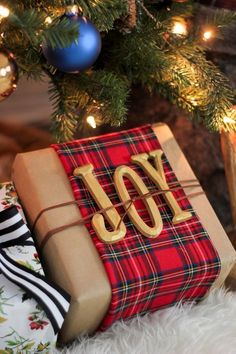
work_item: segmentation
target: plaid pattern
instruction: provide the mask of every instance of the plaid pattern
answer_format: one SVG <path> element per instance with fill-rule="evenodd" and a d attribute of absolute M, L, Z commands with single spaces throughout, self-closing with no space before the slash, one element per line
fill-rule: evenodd
<path fill-rule="evenodd" d="M 90 223 L 86 225 L 103 262 L 111 284 L 112 292 L 112 298 L 109 310 L 101 325 L 101 329 L 105 329 L 121 318 L 125 319 L 130 318 L 138 313 L 142 314 L 169 306 L 184 301 L 199 300 L 205 295 L 216 278 L 220 270 L 220 262 L 219 257 L 207 234 L 193 210 L 187 198 L 182 199 L 179 204 L 183 210 L 190 209 L 193 213 L 193 217 L 188 221 L 174 226 L 171 221 L 173 215 L 161 195 L 154 197 L 158 204 L 165 204 L 159 209 L 163 220 L 163 230 L 157 238 L 152 239 L 142 236 L 126 216 L 124 220 L 127 230 L 127 234 L 123 240 L 114 244 L 105 244 L 98 239 Z M 130 161 L 131 155 L 152 151 L 161 147 L 150 125 L 138 128 L 88 139 L 83 139 L 53 146 L 57 152 L 65 169 L 72 186 L 76 200 L 80 201 L 80 211 L 84 217 L 99 209 L 80 178 L 75 178 L 72 173 L 76 167 L 90 163 L 94 166 L 94 174 L 114 205 L 119 202 L 113 182 L 113 175 L 117 166 L 124 164 L 133 168 L 141 177 L 150 191 L 156 187 L 143 172 L 141 168 Z M 165 174 L 168 183 L 177 181 L 174 173 L 165 157 L 163 161 Z M 141 201 L 135 201 L 136 207 L 145 222 L 150 223 L 149 215 Z M 137 192 L 127 179 L 125 179 L 131 197 L 136 196 Z M 173 193 L 176 198 L 184 196 L 183 190 L 179 190 Z M 124 214 L 124 208 L 116 208 L 120 214 Z"/>

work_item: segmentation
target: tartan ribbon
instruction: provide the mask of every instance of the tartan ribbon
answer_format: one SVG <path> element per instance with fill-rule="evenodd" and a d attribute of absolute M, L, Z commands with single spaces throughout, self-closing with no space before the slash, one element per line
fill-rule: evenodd
<path fill-rule="evenodd" d="M 40 304 L 50 320 L 55 333 L 58 333 L 64 321 L 65 316 L 68 311 L 70 302 L 70 297 L 65 291 L 61 289 L 41 275 L 32 270 L 25 267 L 10 257 L 3 248 L 18 246 L 23 246 L 25 242 L 31 235 L 29 230 L 16 207 L 17 206 L 12 206 L 0 212 L 0 272 L 9 280 L 26 291 Z"/>
<path fill-rule="evenodd" d="M 163 229 L 157 238 L 149 238 L 142 236 L 128 218 L 124 219 L 127 231 L 125 238 L 114 244 L 107 244 L 100 242 L 88 219 L 86 226 L 103 263 L 111 285 L 112 297 L 109 309 L 99 329 L 105 329 L 119 319 L 131 318 L 138 313 L 142 314 L 169 306 L 182 301 L 198 301 L 204 296 L 218 276 L 220 269 L 220 260 L 218 254 L 207 233 L 181 187 L 172 193 L 182 209 L 191 211 L 193 216 L 190 220 L 181 223 L 177 225 L 172 224 L 172 212 L 160 194 L 153 197 L 159 207 L 163 223 Z M 149 190 L 153 190 L 155 186 L 139 166 L 132 164 L 130 156 L 145 153 L 162 148 L 150 125 L 145 126 L 117 133 L 66 143 L 53 145 L 61 161 L 70 182 L 82 216 L 85 218 L 99 210 L 99 209 L 80 178 L 76 178 L 73 174 L 74 169 L 82 165 L 92 164 L 94 168 L 94 174 L 114 206 L 119 202 L 112 178 L 116 168 L 121 165 L 129 166 L 137 172 Z M 166 179 L 168 184 L 174 183 L 178 184 L 176 177 L 165 155 L 162 160 Z M 135 206 L 144 222 L 151 223 L 150 217 L 141 200 L 135 200 Z M 125 180 L 126 187 L 132 198 L 136 196 L 137 192 L 129 181 Z M 123 207 L 116 208 L 121 216 L 124 212 Z"/>

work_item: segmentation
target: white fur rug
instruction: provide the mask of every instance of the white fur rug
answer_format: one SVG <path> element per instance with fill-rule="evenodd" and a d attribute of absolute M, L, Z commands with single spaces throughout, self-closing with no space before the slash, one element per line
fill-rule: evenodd
<path fill-rule="evenodd" d="M 185 305 L 162 310 L 153 314 L 142 317 L 136 318 L 128 322 L 120 322 L 116 324 L 109 330 L 104 333 L 95 336 L 91 338 L 83 338 L 77 341 L 70 347 L 61 351 L 55 351 L 54 354 L 112 354 L 236 354 L 236 292 L 227 292 L 221 289 L 213 292 L 198 305 Z"/>

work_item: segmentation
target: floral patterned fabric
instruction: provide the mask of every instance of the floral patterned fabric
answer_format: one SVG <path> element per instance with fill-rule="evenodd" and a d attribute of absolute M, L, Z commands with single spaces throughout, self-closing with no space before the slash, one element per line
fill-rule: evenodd
<path fill-rule="evenodd" d="M 24 290 L 7 279 L 4 274 L 0 274 L 0 354 L 6 354 L 17 353 L 22 354 L 35 353 L 49 353 L 55 345 L 57 337 L 54 332 L 52 325 L 46 314 L 37 302 L 27 294 Z M 3 249 L 9 257 L 20 264 L 43 275 L 43 270 L 34 245 L 33 239 L 29 237 L 23 246 L 18 245 Z M 16 206 L 23 218 L 24 218 L 22 209 L 18 201 L 14 186 L 10 183 L 0 183 L 0 212 L 8 208 L 12 205 Z"/>

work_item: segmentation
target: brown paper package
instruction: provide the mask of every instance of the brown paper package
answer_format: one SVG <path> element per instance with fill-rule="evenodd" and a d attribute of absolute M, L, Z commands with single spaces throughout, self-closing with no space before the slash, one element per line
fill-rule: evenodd
<path fill-rule="evenodd" d="M 71 305 L 60 334 L 60 341 L 67 342 L 75 338 L 82 333 L 92 333 L 99 325 L 108 310 L 111 297 L 111 288 L 104 267 L 85 226 L 73 226 L 54 235 L 48 242 L 44 250 L 43 258 L 47 275 L 71 295 Z M 52 205 L 74 200 L 72 189 L 59 159 L 52 147 L 41 150 L 17 155 L 13 168 L 13 180 L 23 206 L 27 215 L 30 226 L 40 211 Z M 220 256 L 222 266 L 220 274 L 213 286 L 218 287 L 223 283 L 236 261 L 236 254 L 230 242 L 205 195 L 205 193 L 189 200 L 200 218 Z M 178 180 L 194 179 L 196 178 L 176 141 L 167 125 L 159 123 L 153 126 L 155 132 Z M 70 205 L 57 209 L 51 210 L 43 214 L 36 226 L 36 237 L 39 243 L 48 231 L 60 226 L 71 223 L 82 217 L 77 205 Z M 188 190 L 189 194 L 202 191 L 201 187 L 194 187 Z"/>

